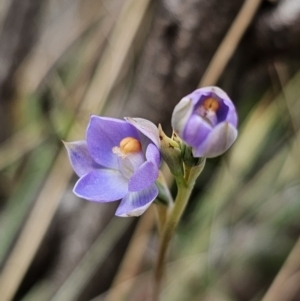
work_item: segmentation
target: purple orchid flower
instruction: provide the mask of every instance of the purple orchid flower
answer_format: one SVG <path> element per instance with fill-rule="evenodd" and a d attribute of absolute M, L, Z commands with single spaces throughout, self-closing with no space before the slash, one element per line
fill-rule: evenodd
<path fill-rule="evenodd" d="M 175 108 L 172 117 L 172 125 L 174 130 L 185 143 L 192 147 L 193 157 L 203 157 L 210 158 L 218 156 L 225 152 L 233 144 L 236 139 L 238 134 L 237 127 L 237 114 L 234 105 L 226 93 L 218 87 L 207 87 L 196 90 L 182 99 Z"/>
<path fill-rule="evenodd" d="M 154 183 L 158 177 L 161 158 L 159 148 L 158 130 L 154 124 L 147 120 L 136 118 L 127 118 L 126 121 L 105 117 L 91 116 L 90 122 L 87 129 L 86 136 L 86 140 L 65 143 L 71 164 L 74 170 L 80 178 L 77 182 L 73 190 L 76 195 L 87 200 L 105 203 L 122 199 L 116 213 L 117 216 L 139 216 L 146 210 L 158 195 L 158 189 Z"/>

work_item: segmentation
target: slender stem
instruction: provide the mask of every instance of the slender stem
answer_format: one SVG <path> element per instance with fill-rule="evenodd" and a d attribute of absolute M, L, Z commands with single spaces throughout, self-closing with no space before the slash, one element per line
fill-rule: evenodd
<path fill-rule="evenodd" d="M 173 206 L 174 202 L 165 178 L 162 172 L 160 170 L 158 180 L 157 179 L 156 184 L 159 190 L 159 194 L 158 197 L 160 201 L 162 201 L 170 208 Z"/>
<path fill-rule="evenodd" d="M 168 210 L 169 208 L 161 204 L 157 203 L 158 204 L 155 204 L 156 213 L 157 225 L 159 236 L 161 236 L 163 232 L 164 226 L 167 219 L 168 214 Z"/>
<path fill-rule="evenodd" d="M 155 284 L 153 296 L 153 301 L 159 301 L 160 289 L 164 273 L 166 256 L 169 244 L 173 235 L 175 229 L 182 216 L 187 204 L 194 185 L 194 183 L 188 183 L 183 179 L 177 181 L 178 192 L 176 198 L 175 203 L 165 223 L 162 233 L 158 255 L 155 270 Z"/>

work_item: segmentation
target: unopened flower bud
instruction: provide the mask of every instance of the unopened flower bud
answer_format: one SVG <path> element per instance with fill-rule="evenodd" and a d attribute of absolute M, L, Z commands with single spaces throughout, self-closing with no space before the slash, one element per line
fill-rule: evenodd
<path fill-rule="evenodd" d="M 168 137 L 163 131 L 161 125 L 159 125 L 158 128 L 159 132 L 159 136 L 161 147 L 161 153 L 164 160 L 167 164 L 172 174 L 176 177 L 180 176 L 181 177 L 183 176 L 184 172 L 183 170 L 182 155 L 181 145 L 176 141 L 173 139 Z"/>
<path fill-rule="evenodd" d="M 233 144 L 237 137 L 237 116 L 235 108 L 232 102 L 226 93 L 218 87 L 207 87 L 196 90 L 182 99 L 175 108 L 172 117 L 172 125 L 174 130 L 178 135 L 187 145 L 192 147 L 192 152 L 194 157 L 203 157 L 210 158 L 218 156 L 225 152 Z"/>

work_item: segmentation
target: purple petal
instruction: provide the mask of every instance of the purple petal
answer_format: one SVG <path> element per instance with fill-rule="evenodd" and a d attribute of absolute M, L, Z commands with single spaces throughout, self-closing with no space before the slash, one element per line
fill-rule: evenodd
<path fill-rule="evenodd" d="M 226 119 L 224 119 L 224 116 L 220 117 L 220 119 L 218 115 L 219 122 L 225 120 L 229 122 L 234 126 L 237 127 L 237 122 L 238 120 L 236 111 L 235 107 L 233 103 L 227 94 L 221 89 L 217 87 L 210 87 L 212 90 L 213 96 L 217 98 L 221 104 L 220 113 L 218 113 L 223 115 L 225 114 L 224 110 L 226 110 Z M 227 109 L 223 106 L 227 106 L 228 109 Z"/>
<path fill-rule="evenodd" d="M 225 121 L 228 115 L 229 109 L 229 107 L 225 104 L 223 100 L 220 100 L 219 103 L 220 106 L 216 113 L 217 117 L 218 123 Z"/>
<path fill-rule="evenodd" d="M 228 103 L 227 104 L 225 100 L 224 102 L 228 105 L 229 109 L 226 119 L 226 121 L 227 121 L 233 125 L 235 127 L 237 127 L 238 119 L 237 113 L 235 108 L 233 104 L 231 103 L 233 102 Z"/>
<path fill-rule="evenodd" d="M 218 121 L 221 122 L 226 120 L 232 124 L 236 127 L 237 125 L 237 116 L 236 112 L 235 107 L 228 95 L 221 89 L 219 87 L 213 86 L 208 86 L 210 87 L 206 87 L 198 89 L 186 96 L 186 98 L 190 98 L 192 101 L 194 107 L 199 107 L 202 103 L 207 97 L 212 97 L 218 100 L 220 104 L 220 109 L 218 113 Z"/>
<path fill-rule="evenodd" d="M 201 117 L 196 114 L 193 114 L 186 124 L 186 127 L 182 136 L 182 138 L 186 143 L 195 148 L 199 148 L 197 147 L 202 144 L 203 141 L 212 130 L 212 128 L 207 121 L 206 121 Z"/>
<path fill-rule="evenodd" d="M 157 167 L 159 167 L 161 162 L 161 158 L 159 149 L 154 145 L 155 144 L 150 143 L 147 148 L 146 153 L 146 158 L 147 160 L 152 162 L 156 164 Z"/>
<path fill-rule="evenodd" d="M 190 98 L 192 101 L 194 107 L 198 107 L 203 103 L 205 99 L 212 96 L 212 88 L 214 87 L 204 87 L 206 88 L 201 88 L 194 91 L 188 95 L 186 97 Z"/>
<path fill-rule="evenodd" d="M 144 213 L 145 211 L 151 204 L 154 201 L 158 194 L 158 190 L 155 184 L 154 184 L 149 187 L 141 191 L 137 192 L 131 192 L 126 195 L 122 200 L 116 212 L 117 217 L 118 216 L 125 217 L 134 216 L 138 216 Z"/>
<path fill-rule="evenodd" d="M 129 185 L 128 188 L 130 192 L 140 191 L 152 185 L 156 180 L 158 178 L 159 172 L 158 168 L 155 163 L 154 163 L 150 161 L 145 161 L 134 174 L 129 181 Z"/>
<path fill-rule="evenodd" d="M 193 148 L 193 155 L 196 157 L 203 157 L 210 158 L 218 156 L 225 152 L 228 148 L 232 145 L 236 138 L 238 133 L 237 129 L 231 124 L 227 122 L 223 122 L 216 126 L 198 148 Z"/>
<path fill-rule="evenodd" d="M 153 123 L 148 120 L 141 118 L 136 118 L 126 117 L 125 120 L 132 125 L 147 137 L 158 147 L 160 146 L 160 142 L 158 133 L 158 129 Z"/>
<path fill-rule="evenodd" d="M 79 179 L 74 188 L 74 193 L 78 196 L 88 200 L 102 202 L 108 202 L 117 200 L 123 198 L 128 192 L 128 181 L 123 177 L 119 171 L 113 170 L 104 169 L 100 169 L 91 172 Z"/>
<path fill-rule="evenodd" d="M 219 100 L 229 99 L 231 103 L 231 101 L 227 94 L 220 88 L 216 86 L 207 86 L 209 87 L 205 87 L 198 89 L 195 91 L 190 94 L 192 94 L 196 92 L 200 93 L 200 94 L 205 96 L 205 98 L 208 97 L 215 97 Z"/>
<path fill-rule="evenodd" d="M 122 120 L 104 117 L 92 116 L 87 130 L 87 143 L 89 152 L 92 157 L 97 163 L 102 165 L 106 167 L 117 169 L 118 165 L 117 155 L 112 152 L 112 148 L 119 145 L 122 139 L 127 137 L 131 137 L 135 138 L 139 140 L 140 138 L 138 131 L 130 124 Z"/>
<path fill-rule="evenodd" d="M 68 155 L 72 166 L 77 175 L 81 177 L 82 176 L 97 168 L 101 167 L 100 166 L 94 162 L 89 153 L 88 150 L 86 141 L 82 140 L 84 141 L 67 142 L 63 142 L 68 152 Z"/>

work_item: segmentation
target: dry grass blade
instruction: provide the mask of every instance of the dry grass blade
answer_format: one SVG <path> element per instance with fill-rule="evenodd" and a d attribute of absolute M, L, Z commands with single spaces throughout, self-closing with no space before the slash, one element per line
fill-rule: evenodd
<path fill-rule="evenodd" d="M 30 209 L 34 203 L 37 192 L 44 182 L 46 176 L 53 163 L 57 150 L 57 146 L 50 141 L 48 141 L 43 143 L 35 149 L 30 152 L 20 163 L 16 163 L 16 165 L 22 166 L 22 171 L 17 172 L 17 178 L 13 185 L 13 191 L 7 201 L 5 208 L 1 213 L 0 222 L 0 265 L 3 266 L 6 255 L 7 256 L 10 249 L 17 236 L 20 231 Z"/>
<path fill-rule="evenodd" d="M 108 1 L 88 0 L 81 7 L 77 7 L 77 16 L 71 14 L 69 9 L 67 8 L 62 11 L 63 16 L 57 19 L 42 32 L 39 41 L 29 56 L 20 67 L 17 73 L 19 91 L 20 95 L 26 95 L 34 92 L 39 86 L 52 68 L 73 43 L 77 41 L 89 28 L 107 14 L 107 7 L 112 10 L 115 5 L 116 7 L 116 1 Z M 74 20 L 71 19 L 76 17 L 76 27 Z M 105 6 L 100 4 L 105 3 Z"/>
<path fill-rule="evenodd" d="M 124 8 L 121 13 L 118 22 L 110 39 L 108 47 L 103 55 L 101 68 L 99 68 L 94 77 L 91 87 L 88 92 L 86 98 L 85 107 L 84 109 L 86 113 L 92 113 L 91 105 L 99 99 L 106 100 L 110 93 L 113 85 L 116 81 L 132 46 L 132 43 L 145 14 L 147 10 L 150 0 L 137 1 L 131 0 L 124 3 Z"/>
<path fill-rule="evenodd" d="M 9 8 L 9 6 L 12 1 L 10 0 L 2 0 L 0 3 L 0 33 L 2 30 L 3 24 L 6 17 L 7 12 Z"/>
<path fill-rule="evenodd" d="M 70 301 L 77 300 L 81 292 L 93 276 L 96 270 L 103 262 L 113 248 L 131 223 L 131 219 L 112 219 L 88 251 L 75 269 L 67 280 L 56 293 L 50 301 Z"/>
<path fill-rule="evenodd" d="M 8 301 L 12 299 L 16 292 L 50 224 L 71 176 L 72 171 L 67 160 L 65 150 L 61 150 L 56 160 L 45 184 L 37 198 L 36 202 L 12 251 L 3 269 L 0 280 L 1 301 Z M 81 106 L 80 115 L 82 114 L 83 109 L 89 112 L 100 112 L 112 89 L 123 65 L 147 8 L 150 0 L 140 1 L 129 0 L 126 3 L 116 26 L 112 34 L 112 39 L 110 48 L 105 53 L 97 71 L 95 80 L 91 84 L 89 91 Z M 82 127 L 78 128 L 74 126 L 68 135 L 67 140 L 73 140 L 84 136 Z"/>
<path fill-rule="evenodd" d="M 3 169 L 12 163 L 16 161 L 22 157 L 27 153 L 42 143 L 46 138 L 41 128 L 34 124 L 28 126 L 18 132 L 6 141 L 1 144 L 0 149 L 0 170 Z"/>
<path fill-rule="evenodd" d="M 132 238 L 129 246 L 121 265 L 118 273 L 114 280 L 110 290 L 108 292 L 104 301 L 110 301 L 121 300 L 127 295 L 129 291 L 132 286 L 130 282 L 126 281 L 137 276 L 140 264 L 142 260 L 149 238 L 150 231 L 152 230 L 154 223 L 154 211 L 149 209 L 142 217 Z"/>
<path fill-rule="evenodd" d="M 294 300 L 295 294 L 299 289 L 299 283 L 300 277 L 299 273 L 300 267 L 300 238 L 299 238 L 284 265 L 276 277 L 274 281 L 266 294 L 262 299 L 262 301 L 290 301 Z"/>
<path fill-rule="evenodd" d="M 252 20 L 262 0 L 246 0 L 242 8 L 238 14 L 232 25 L 216 52 L 204 74 L 200 82 L 199 87 L 207 86 L 216 84 L 218 80 L 238 45 L 242 37 Z"/>
<path fill-rule="evenodd" d="M 1 297 L 3 301 L 7 301 L 12 299 L 29 266 L 52 219 L 62 196 L 67 186 L 69 180 L 72 174 L 72 171 L 66 159 L 64 151 L 60 153 L 45 184 L 27 221 L 19 238 L 4 266 L 0 279 L 0 285 Z"/>

